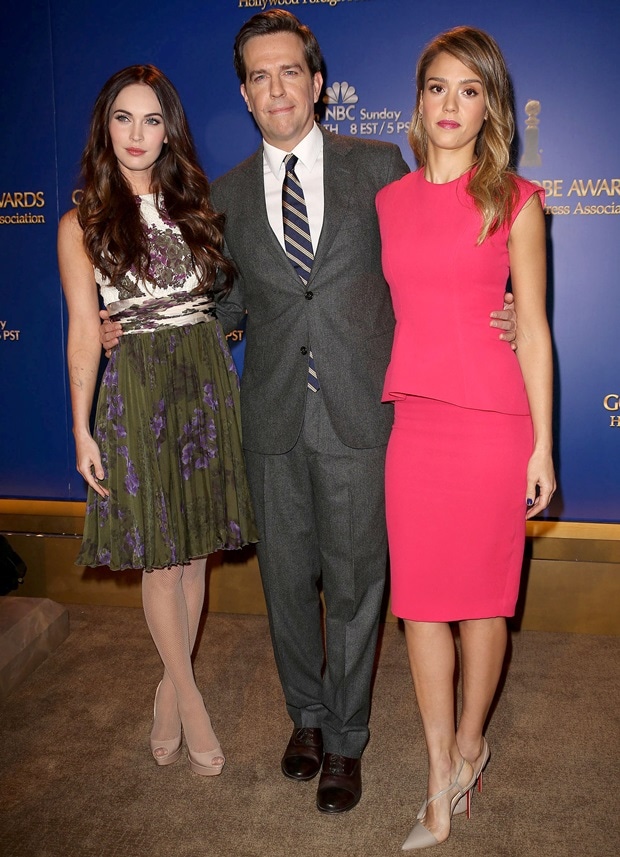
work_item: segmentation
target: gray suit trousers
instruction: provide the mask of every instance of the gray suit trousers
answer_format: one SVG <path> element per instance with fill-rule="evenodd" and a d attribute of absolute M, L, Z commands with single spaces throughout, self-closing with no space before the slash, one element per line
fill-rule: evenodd
<path fill-rule="evenodd" d="M 308 392 L 302 431 L 295 446 L 288 453 L 267 455 L 246 450 L 246 466 L 261 539 L 257 548 L 276 662 L 290 715 L 296 727 L 322 727 L 326 751 L 359 758 L 367 742 L 371 683 L 380 611 L 385 581 L 387 546 L 384 504 L 384 476 L 385 446 L 358 450 L 345 446 L 334 433 L 320 393 Z M 322 584 L 325 604 L 325 639 L 319 590 Z"/>

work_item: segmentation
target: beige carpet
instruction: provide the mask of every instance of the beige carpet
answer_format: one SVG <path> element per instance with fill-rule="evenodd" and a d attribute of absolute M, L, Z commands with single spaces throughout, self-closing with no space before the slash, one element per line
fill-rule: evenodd
<path fill-rule="evenodd" d="M 419 719 L 408 675 L 403 635 L 394 623 L 386 626 L 382 637 L 371 722 L 372 738 L 364 757 L 364 793 L 358 808 L 340 817 L 323 816 L 314 808 L 316 783 L 292 784 L 280 774 L 279 759 L 291 731 L 273 663 L 266 618 L 211 614 L 206 621 L 195 669 L 228 761 L 220 778 L 201 778 L 191 773 L 183 760 L 165 769 L 154 766 L 147 747 L 153 694 L 160 666 L 140 609 L 71 606 L 71 636 L 8 699 L 0 712 L 0 854 L 4 857 L 274 857 L 381 857 L 397 854 L 425 792 L 425 762 Z M 620 850 L 618 737 L 620 638 L 521 632 L 513 635 L 511 662 L 487 735 L 492 752 L 483 794 L 475 797 L 472 819 L 456 818 L 450 839 L 432 854 L 480 857 L 616 857 Z"/>

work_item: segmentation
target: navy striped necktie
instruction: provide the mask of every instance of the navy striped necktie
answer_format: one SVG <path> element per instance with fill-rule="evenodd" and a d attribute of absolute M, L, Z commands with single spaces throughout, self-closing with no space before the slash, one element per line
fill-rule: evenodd
<path fill-rule="evenodd" d="M 295 173 L 295 169 L 298 159 L 295 155 L 289 154 L 284 158 L 285 176 L 282 189 L 282 202 L 285 252 L 304 286 L 308 283 L 314 259 L 314 255 L 309 226 L 308 217 L 303 190 Z M 314 392 L 318 391 L 320 387 L 316 372 L 312 351 L 310 349 L 308 365 L 308 388 Z M 312 299 L 312 293 L 307 291 L 306 296 Z"/>

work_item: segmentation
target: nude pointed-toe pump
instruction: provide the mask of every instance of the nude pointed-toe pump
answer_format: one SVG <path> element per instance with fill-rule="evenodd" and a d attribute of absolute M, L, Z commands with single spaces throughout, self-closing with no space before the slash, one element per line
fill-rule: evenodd
<path fill-rule="evenodd" d="M 429 830 L 422 823 L 429 805 L 440 798 L 453 792 L 450 802 L 450 821 L 460 799 L 466 795 L 476 782 L 476 778 L 472 775 L 471 779 L 464 785 L 460 784 L 459 779 L 465 765 L 469 765 L 465 759 L 461 759 L 461 763 L 456 776 L 451 784 L 434 795 L 427 800 L 418 814 L 415 824 L 402 846 L 402 850 L 419 850 L 434 846 L 446 840 L 450 834 L 450 825 L 445 835 L 439 839 Z"/>

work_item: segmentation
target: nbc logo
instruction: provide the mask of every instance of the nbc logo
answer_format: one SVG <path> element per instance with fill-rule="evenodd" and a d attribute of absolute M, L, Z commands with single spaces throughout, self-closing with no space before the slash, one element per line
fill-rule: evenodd
<path fill-rule="evenodd" d="M 354 87 L 344 80 L 343 82 L 336 82 L 326 88 L 325 94 L 322 101 L 327 105 L 325 113 L 325 119 L 329 121 L 334 121 L 355 120 L 354 106 L 358 101 L 358 96 Z"/>

